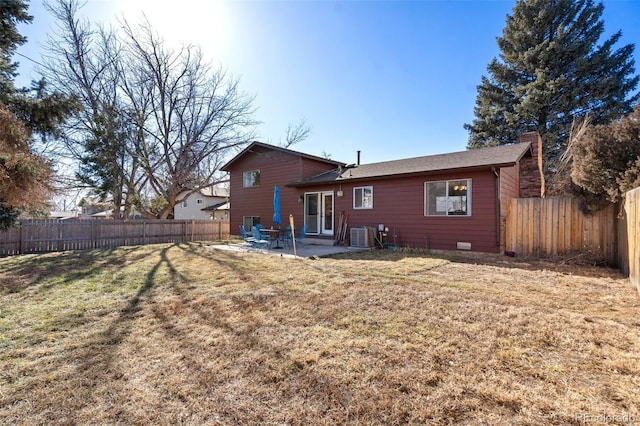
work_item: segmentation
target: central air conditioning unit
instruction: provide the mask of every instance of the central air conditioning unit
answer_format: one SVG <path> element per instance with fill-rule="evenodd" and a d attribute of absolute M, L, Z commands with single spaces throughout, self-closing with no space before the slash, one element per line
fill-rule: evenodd
<path fill-rule="evenodd" d="M 370 241 L 368 229 L 365 227 L 360 228 L 350 228 L 350 246 L 357 247 L 370 247 Z"/>

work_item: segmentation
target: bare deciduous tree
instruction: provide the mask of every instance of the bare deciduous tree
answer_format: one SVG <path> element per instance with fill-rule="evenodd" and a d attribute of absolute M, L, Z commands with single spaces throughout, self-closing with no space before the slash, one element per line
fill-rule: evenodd
<path fill-rule="evenodd" d="M 42 70 L 56 90 L 72 94 L 79 100 L 82 106 L 65 128 L 62 139 L 68 162 L 75 161 L 79 166 L 75 173 L 80 184 L 93 189 L 99 196 L 112 198 L 114 206 L 123 206 L 125 215 L 131 210 L 135 181 L 144 181 L 144 177 L 140 174 L 137 158 L 131 155 L 132 149 L 130 135 L 134 130 L 130 124 L 130 120 L 119 96 L 120 76 L 117 65 L 120 60 L 121 44 L 113 32 L 103 28 L 93 29 L 90 23 L 76 18 L 79 6 L 78 1 L 60 1 L 53 5 L 47 5 L 48 10 L 57 20 L 58 32 L 49 39 L 48 57 Z"/>
<path fill-rule="evenodd" d="M 311 133 L 311 127 L 307 123 L 306 119 L 303 118 L 295 124 L 290 123 L 287 127 L 285 134 L 285 141 L 280 144 L 283 148 L 290 148 L 291 146 L 306 140 Z"/>
<path fill-rule="evenodd" d="M 160 218 L 166 218 L 176 204 L 183 201 L 177 198 L 186 191 L 210 185 L 220 180 L 219 169 L 225 161 L 225 155 L 232 149 L 244 145 L 251 140 L 256 122 L 253 117 L 252 98 L 239 92 L 239 81 L 228 76 L 222 69 L 213 69 L 211 65 L 204 62 L 200 49 L 193 46 L 185 46 L 175 53 L 166 47 L 148 23 L 135 28 L 124 22 L 123 30 L 130 55 L 124 72 L 126 84 L 127 100 L 139 117 L 146 117 L 141 123 L 143 143 L 137 144 L 137 153 L 148 178 L 148 188 L 155 197 L 163 197 L 167 204 L 154 215 Z"/>
<path fill-rule="evenodd" d="M 79 176 L 100 192 L 112 195 L 116 209 L 123 206 L 126 213 L 133 205 L 148 218 L 167 218 L 185 194 L 198 188 L 214 184 L 222 179 L 219 170 L 228 152 L 249 142 L 256 122 L 253 118 L 252 98 L 240 92 L 238 81 L 205 61 L 199 48 L 189 45 L 175 51 L 168 48 L 146 20 L 136 27 L 123 20 L 120 31 L 91 28 L 89 22 L 81 22 L 76 18 L 79 6 L 77 0 L 58 0 L 50 9 L 59 22 L 58 38 L 50 42 L 50 57 L 47 62 L 48 76 L 57 86 L 77 95 L 84 107 L 64 133 L 71 152 L 81 163 Z"/>

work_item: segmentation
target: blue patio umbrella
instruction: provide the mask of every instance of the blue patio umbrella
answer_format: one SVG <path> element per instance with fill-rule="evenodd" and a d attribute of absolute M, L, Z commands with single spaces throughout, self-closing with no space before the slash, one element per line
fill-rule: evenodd
<path fill-rule="evenodd" d="M 273 223 L 276 225 L 280 225 L 281 223 L 280 206 L 280 191 L 279 186 L 275 186 L 274 191 L 273 209 L 274 207 Z"/>

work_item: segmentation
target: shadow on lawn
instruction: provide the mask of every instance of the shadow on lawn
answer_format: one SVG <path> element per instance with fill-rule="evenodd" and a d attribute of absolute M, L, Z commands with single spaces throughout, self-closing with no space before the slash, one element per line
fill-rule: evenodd
<path fill-rule="evenodd" d="M 211 263 L 211 270 L 226 268 L 250 279 L 250 274 L 241 267 L 242 262 L 234 253 L 202 252 L 192 245 L 175 244 L 164 248 L 154 255 L 158 257 L 149 270 L 144 281 L 135 294 L 131 296 L 115 318 L 101 331 L 97 331 L 94 336 L 79 348 L 77 353 L 78 367 L 62 379 L 74 383 L 75 395 L 64 402 L 66 411 L 73 412 L 102 397 L 107 385 L 109 395 L 120 395 L 127 398 L 131 383 L 144 375 L 149 382 L 144 386 L 169 388 L 176 394 L 187 391 L 166 383 L 154 383 L 158 378 L 152 372 L 159 368 L 166 380 L 180 383 L 188 378 L 189 383 L 184 385 L 198 389 L 197 394 L 210 391 L 219 377 L 213 377 L 206 364 L 220 348 L 208 346 L 207 335 L 200 334 L 198 330 L 216 331 L 228 336 L 226 344 L 233 348 L 235 353 L 241 353 L 241 348 L 256 350 L 263 356 L 270 352 L 269 339 L 251 332 L 260 325 L 251 320 L 251 312 L 270 302 L 270 297 L 261 297 L 248 292 L 239 296 L 228 293 L 225 288 L 216 293 L 220 298 L 211 296 L 208 291 L 204 297 L 200 292 L 201 288 L 181 272 L 178 265 L 172 260 L 177 253 L 181 253 L 177 258 L 185 260 L 184 254 L 201 258 Z M 169 355 L 180 358 L 181 370 L 179 374 L 172 370 L 164 371 L 163 361 Z M 146 327 L 145 332 L 152 336 L 149 341 L 137 342 L 139 334 L 134 337 L 135 343 L 131 344 L 127 340 L 139 326 Z M 124 405 L 118 411 L 118 422 L 135 422 L 136 412 L 128 412 Z M 140 359 L 139 371 L 131 371 L 125 366 L 131 362 L 128 358 Z M 249 320 L 240 322 L 231 319 L 230 315 L 247 316 Z M 163 346 L 159 353 L 153 354 L 153 345 L 161 341 Z M 122 344 L 133 349 L 133 353 L 123 354 Z M 218 355 L 220 359 L 232 364 L 235 360 Z M 157 363 L 150 363 L 152 356 Z M 170 363 L 172 369 L 177 366 Z"/>
<path fill-rule="evenodd" d="M 139 256 L 127 257 L 128 261 L 151 257 L 157 255 L 158 259 L 147 274 L 145 280 L 134 295 L 127 300 L 125 305 L 118 312 L 116 318 L 111 321 L 106 329 L 96 330 L 92 337 L 79 347 L 74 357 L 78 361 L 76 369 L 69 371 L 68 376 L 62 379 L 74 384 L 75 396 L 64 401 L 71 406 L 61 407 L 66 411 L 72 413 L 83 408 L 86 403 L 99 398 L 93 394 L 104 383 L 117 383 L 125 374 L 115 365 L 118 360 L 117 354 L 119 346 L 132 333 L 135 321 L 142 308 L 143 303 L 153 303 L 153 290 L 157 283 L 158 275 L 163 266 L 167 267 L 172 280 L 177 279 L 180 275 L 170 261 L 167 254 L 175 245 L 170 245 L 156 251 L 143 253 Z M 120 389 L 113 389 L 114 393 L 120 392 Z"/>
<path fill-rule="evenodd" d="M 182 244 L 176 245 L 176 248 L 182 250 L 185 254 L 198 257 L 205 260 L 213 262 L 219 266 L 227 268 L 240 276 L 242 280 L 247 280 L 251 278 L 251 273 L 245 268 L 238 267 L 238 257 L 230 252 L 224 254 L 212 251 L 213 250 L 200 250 L 208 245 L 195 243 L 191 243 L 189 244 Z"/>
<path fill-rule="evenodd" d="M 192 313 L 191 317 L 197 322 L 206 322 L 209 326 L 223 329 L 226 333 L 234 330 L 225 320 L 226 313 L 213 300 L 201 305 L 192 303 L 190 297 L 191 281 L 179 271 L 171 260 L 170 252 L 179 250 L 190 255 L 199 256 L 205 259 L 245 274 L 235 265 L 239 262 L 232 256 L 208 256 L 198 252 L 198 248 L 188 245 L 174 244 L 153 252 L 144 254 L 145 259 L 157 255 L 158 259 L 149 270 L 144 281 L 137 291 L 118 312 L 117 317 L 112 320 L 105 329 L 96 331 L 91 339 L 80 347 L 76 356 L 79 362 L 78 367 L 63 379 L 77 384 L 76 396 L 67 402 L 73 406 L 63 407 L 70 412 L 82 408 L 76 405 L 99 398 L 93 395 L 100 386 L 96 387 L 96 381 L 107 383 L 111 386 L 128 373 L 120 370 L 118 365 L 120 346 L 135 330 L 137 320 L 143 318 L 144 325 L 154 329 L 153 323 L 158 322 L 168 341 L 177 340 L 182 342 L 186 336 L 176 331 L 175 315 L 169 315 L 174 302 L 167 302 L 173 295 Z M 195 340 L 181 343 L 187 345 L 182 356 L 190 359 L 189 368 L 199 368 L 202 361 L 198 356 L 189 354 L 187 349 L 199 344 Z M 160 284 L 163 288 L 162 301 L 157 303 L 154 291 Z M 127 393 L 126 389 L 110 389 L 109 393 Z M 160 277 L 166 271 L 170 277 Z"/>
<path fill-rule="evenodd" d="M 134 254 L 143 246 L 133 246 L 110 249 L 100 249 L 28 255 L 4 259 L 3 272 L 0 276 L 0 293 L 16 293 L 30 287 L 39 285 L 46 281 L 49 277 L 58 276 L 60 280 L 43 285 L 42 289 L 47 290 L 57 286 L 63 286 L 81 279 L 86 279 L 101 274 L 105 268 L 121 266 L 127 261 L 136 261 L 148 255 L 146 253 Z M 114 252 L 118 252 L 119 256 L 114 256 Z"/>

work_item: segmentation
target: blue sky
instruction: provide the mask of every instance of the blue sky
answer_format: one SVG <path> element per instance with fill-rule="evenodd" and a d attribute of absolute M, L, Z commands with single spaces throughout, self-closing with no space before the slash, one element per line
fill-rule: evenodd
<path fill-rule="evenodd" d="M 260 142 L 280 143 L 288 124 L 304 118 L 312 129 L 311 137 L 291 149 L 320 156 L 327 154 L 338 161 L 355 162 L 357 149 L 361 151 L 361 161 L 366 163 L 464 150 L 469 136 L 462 126 L 472 121 L 477 87 L 488 63 L 500 52 L 495 44 L 516 1 L 331 1 L 89 0 L 82 13 L 94 22 L 110 23 L 123 16 L 135 24 L 143 11 L 156 30 L 170 43 L 191 42 L 200 46 L 209 59 L 240 79 L 240 89 L 255 97 L 256 118 L 263 123 L 257 128 Z M 640 0 L 605 1 L 604 23 L 607 35 L 622 29 L 621 45 L 640 41 Z M 53 24 L 40 0 L 31 0 L 30 12 L 34 17 L 32 24 L 19 27 L 30 41 L 17 52 L 37 61 L 42 57 L 42 46 Z M 26 58 L 15 56 L 21 64 L 19 84 L 24 85 L 37 76 Z M 635 46 L 636 69 L 640 70 L 640 46 Z"/>

